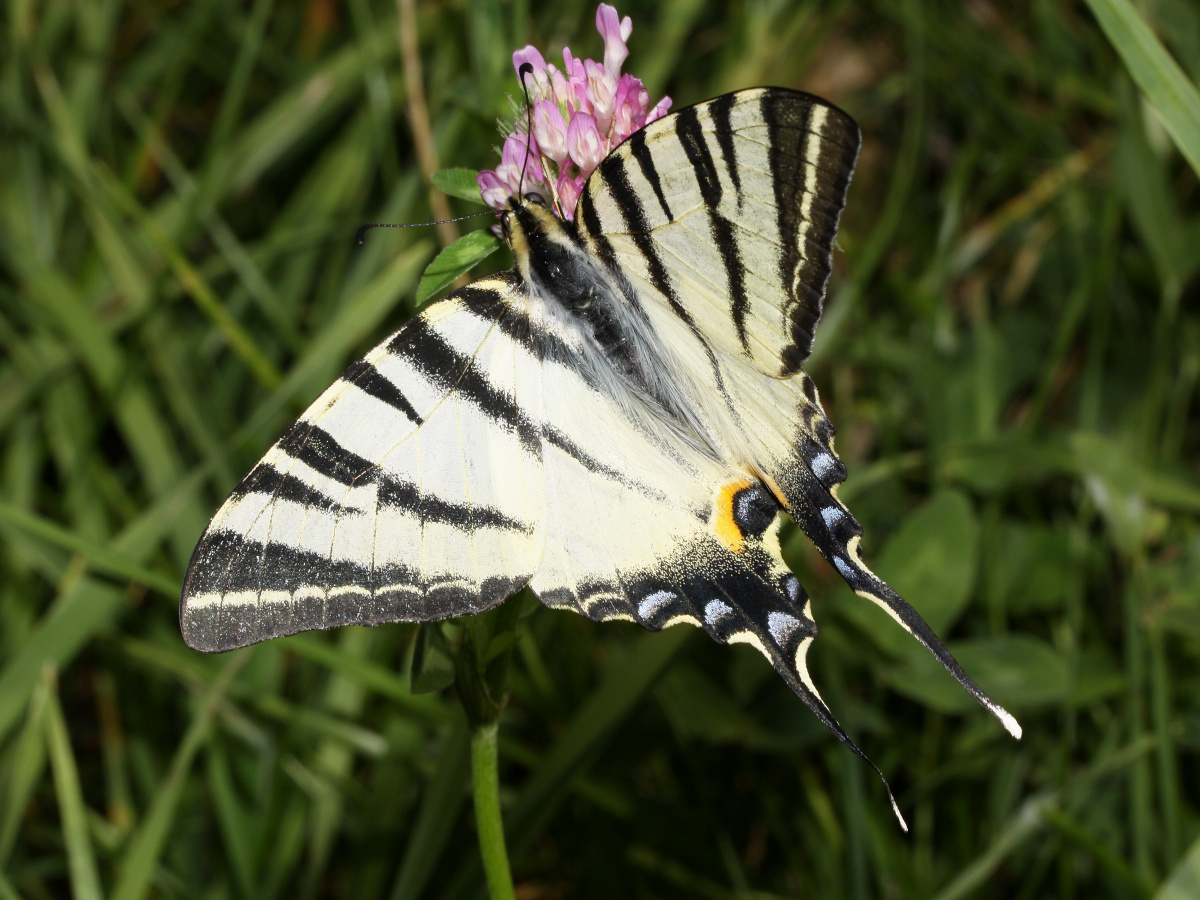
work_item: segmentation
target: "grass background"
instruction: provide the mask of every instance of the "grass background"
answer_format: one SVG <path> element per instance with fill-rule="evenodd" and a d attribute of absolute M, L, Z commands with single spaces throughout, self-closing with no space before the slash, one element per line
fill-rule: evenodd
<path fill-rule="evenodd" d="M 830 707 L 892 781 L 913 833 L 901 834 L 872 772 L 831 738 L 752 649 L 716 646 L 693 628 L 654 634 L 527 605 L 510 671 L 511 701 L 501 723 L 502 796 L 519 897 L 1186 898 L 1200 893 L 1200 430 L 1198 426 L 1200 191 L 1196 175 L 1140 92 L 1087 5 L 1069 2 L 668 2 L 619 6 L 635 20 L 628 69 L 679 105 L 764 82 L 803 88 L 831 98 L 861 122 L 865 144 L 844 221 L 831 295 L 811 365 L 851 474 L 842 494 L 866 526 L 865 557 L 931 620 L 976 679 L 1023 722 L 1025 739 L 1015 743 L 882 616 L 858 601 L 794 530 L 784 549 L 813 596 L 822 635 L 809 659 Z M 0 30 L 0 817 L 0 898 L 478 898 L 483 890 L 468 796 L 467 730 L 452 694 L 412 692 L 408 668 L 415 627 L 348 628 L 207 658 L 184 647 L 175 622 L 179 578 L 209 515 L 270 442 L 348 362 L 412 313 L 416 282 L 446 230 L 375 231 L 361 250 L 350 239 L 361 221 L 423 222 L 434 214 L 422 166 L 493 167 L 514 49 L 527 43 L 599 57 L 591 2 L 423 2 L 415 12 L 417 55 L 401 54 L 396 6 L 383 0 L 8 3 Z M 1158 0 L 1141 8 L 1193 83 L 1200 77 L 1200 9 L 1184 0 Z M 420 158 L 410 109 L 418 63 L 438 161 Z M 424 681 L 437 684 L 437 632 L 428 632 Z"/>

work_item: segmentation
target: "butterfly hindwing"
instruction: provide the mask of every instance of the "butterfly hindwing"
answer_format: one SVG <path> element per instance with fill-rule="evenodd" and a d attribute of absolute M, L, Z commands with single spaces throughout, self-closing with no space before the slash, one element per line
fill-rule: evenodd
<path fill-rule="evenodd" d="M 817 631 L 806 593 L 782 559 L 777 535 L 783 517 L 777 499 L 752 473 L 730 467 L 690 441 L 668 421 L 632 415 L 620 397 L 605 392 L 586 371 L 580 354 L 571 352 L 545 359 L 543 395 L 547 541 L 545 557 L 529 586 L 550 607 L 572 609 L 596 621 L 625 619 L 655 630 L 681 623 L 699 626 L 721 643 L 748 643 L 764 654 L 788 684 L 844 742 L 856 749 L 819 696 L 807 669 L 806 654 Z"/>
<path fill-rule="evenodd" d="M 541 460 L 539 360 L 510 332 L 512 281 L 499 277 L 480 282 L 432 306 L 345 371 L 282 436 L 218 511 L 193 555 L 184 586 L 181 620 L 186 640 L 197 649 L 221 650 L 311 628 L 437 618 L 482 611 L 523 586 L 538 565 L 544 545 L 544 499 Z"/>

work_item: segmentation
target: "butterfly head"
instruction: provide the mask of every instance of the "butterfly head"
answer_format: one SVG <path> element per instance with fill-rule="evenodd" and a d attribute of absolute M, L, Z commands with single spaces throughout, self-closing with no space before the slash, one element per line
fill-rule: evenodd
<path fill-rule="evenodd" d="M 522 195 L 512 195 L 507 199 L 506 208 L 499 216 L 500 226 L 505 239 L 513 249 L 517 249 L 518 243 L 532 231 L 544 229 L 559 218 L 551 211 L 542 193 L 530 192 Z"/>
<path fill-rule="evenodd" d="M 514 195 L 507 200 L 507 208 L 500 214 L 500 224 L 503 235 L 513 252 L 518 270 L 527 281 L 532 274 L 531 269 L 541 269 L 543 263 L 550 263 L 557 269 L 568 263 L 565 256 L 574 256 L 578 252 L 567 232 L 568 223 L 561 219 L 542 195 L 530 192 L 520 196 Z"/>

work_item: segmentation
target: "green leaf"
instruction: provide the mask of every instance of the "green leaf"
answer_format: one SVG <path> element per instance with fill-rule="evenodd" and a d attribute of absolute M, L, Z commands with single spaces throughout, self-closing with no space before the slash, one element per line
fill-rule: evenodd
<path fill-rule="evenodd" d="M 441 169 L 430 177 L 431 183 L 445 194 L 465 200 L 483 204 L 480 188 L 475 180 L 477 173 L 472 169 L 460 167 Z"/>
<path fill-rule="evenodd" d="M 441 251 L 427 267 L 418 285 L 416 301 L 419 306 L 449 286 L 453 281 L 500 248 L 502 243 L 487 230 L 479 230 L 463 236 Z"/>
<path fill-rule="evenodd" d="M 1166 130 L 1195 171 L 1200 175 L 1200 94 L 1128 0 L 1088 0 L 1088 4 L 1110 42 L 1121 57 L 1132 77 L 1160 117 Z"/>

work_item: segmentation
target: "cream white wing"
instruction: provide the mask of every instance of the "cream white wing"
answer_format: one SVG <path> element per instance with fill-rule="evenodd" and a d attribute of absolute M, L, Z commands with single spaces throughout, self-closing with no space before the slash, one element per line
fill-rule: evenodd
<path fill-rule="evenodd" d="M 698 447 L 672 423 L 578 364 L 584 353 L 561 336 L 547 340 L 543 361 L 544 434 L 542 459 L 546 488 L 546 553 L 529 585 L 547 606 L 574 610 L 596 621 L 625 619 L 655 631 L 681 622 L 701 627 L 718 643 L 748 643 L 763 653 L 786 682 L 847 746 L 860 753 L 825 705 L 807 670 L 806 655 L 817 631 L 807 594 L 781 558 L 778 533 L 782 518 L 778 502 L 753 472 L 733 467 Z"/>
<path fill-rule="evenodd" d="M 539 564 L 545 543 L 545 505 L 542 469 L 540 362 L 510 323 L 521 317 L 511 276 L 480 281 L 432 305 L 344 372 L 281 437 L 217 512 L 193 555 L 185 581 L 180 616 L 185 640 L 197 650 L 224 650 L 276 636 L 338 625 L 423 620 L 478 612 L 499 602 L 526 583 Z"/>

